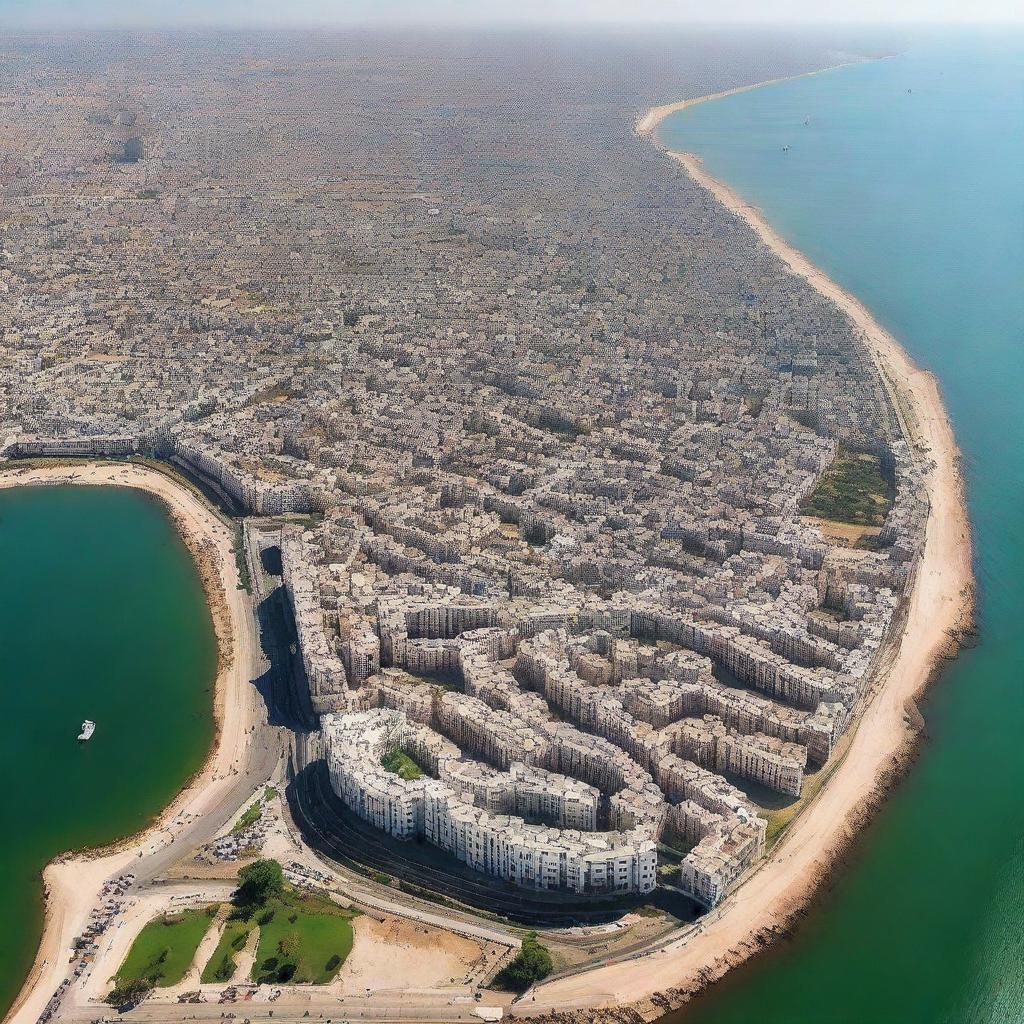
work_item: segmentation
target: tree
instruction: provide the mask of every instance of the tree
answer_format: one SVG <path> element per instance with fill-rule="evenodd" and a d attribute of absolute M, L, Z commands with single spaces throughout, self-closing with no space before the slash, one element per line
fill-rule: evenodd
<path fill-rule="evenodd" d="M 139 1004 L 152 991 L 152 984 L 148 979 L 137 978 L 118 983 L 115 987 L 107 996 L 105 1001 L 110 1005 L 116 1007 L 133 1007 Z"/>
<path fill-rule="evenodd" d="M 278 949 L 281 955 L 286 959 L 294 959 L 297 954 L 300 947 L 300 938 L 297 932 L 291 931 L 281 937 L 278 943 Z"/>
<path fill-rule="evenodd" d="M 280 895 L 283 891 L 284 883 L 282 868 L 275 859 L 259 859 L 241 869 L 238 876 L 239 885 L 234 894 L 236 905 L 252 907 L 263 906 L 271 897 Z"/>
<path fill-rule="evenodd" d="M 496 981 L 501 987 L 519 992 L 524 991 L 537 981 L 542 979 L 552 972 L 553 965 L 549 950 L 538 941 L 536 931 L 531 931 L 524 936 L 520 951 L 512 962 L 498 974 Z"/>

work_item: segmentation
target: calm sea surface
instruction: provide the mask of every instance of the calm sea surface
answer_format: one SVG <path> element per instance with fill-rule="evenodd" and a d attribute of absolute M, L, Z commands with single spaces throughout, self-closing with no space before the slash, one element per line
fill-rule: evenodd
<path fill-rule="evenodd" d="M 1011 1022 L 1024 1020 L 1024 109 L 1024 37 L 1019 34 L 922 39 L 901 57 L 786 83 L 695 107 L 674 116 L 661 127 L 665 144 L 700 154 L 710 172 L 760 207 L 782 234 L 866 303 L 920 363 L 938 375 L 966 461 L 980 601 L 980 646 L 963 654 L 934 689 L 925 708 L 930 739 L 918 764 L 866 834 L 854 863 L 838 875 L 834 889 L 793 940 L 733 975 L 690 1009 L 670 1019 L 691 1024 L 795 1024 L 799 1022 Z"/>
<path fill-rule="evenodd" d="M 202 762 L 213 736 L 212 689 L 216 665 L 216 644 L 211 620 L 193 561 L 159 502 L 139 491 L 113 487 L 32 487 L 0 490 L 0 571 L 4 592 L 0 608 L 0 692 L 3 696 L 0 743 L 3 784 L 0 788 L 0 922 L 0 1013 L 10 1004 L 34 958 L 41 926 L 41 867 L 65 849 L 104 843 L 137 830 L 166 805 Z M 81 745 L 75 739 L 85 718 L 98 722 L 93 740 Z"/>

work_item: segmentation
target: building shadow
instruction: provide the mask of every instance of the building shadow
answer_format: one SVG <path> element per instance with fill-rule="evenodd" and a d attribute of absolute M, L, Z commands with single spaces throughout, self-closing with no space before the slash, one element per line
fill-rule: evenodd
<path fill-rule="evenodd" d="M 266 704 L 269 725 L 281 726 L 300 734 L 318 729 L 319 723 L 310 701 L 308 685 L 299 652 L 294 620 L 283 586 L 278 584 L 255 608 L 262 654 L 270 666 L 254 681 L 254 685 Z"/>

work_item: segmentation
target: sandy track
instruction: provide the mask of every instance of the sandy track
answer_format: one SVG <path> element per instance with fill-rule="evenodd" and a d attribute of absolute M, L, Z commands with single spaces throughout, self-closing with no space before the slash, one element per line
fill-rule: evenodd
<path fill-rule="evenodd" d="M 876 322 L 868 310 L 777 234 L 759 212 L 710 175 L 693 155 L 671 152 L 690 175 L 730 211 L 744 220 L 782 261 L 849 316 L 873 356 L 920 458 L 934 463 L 926 478 L 931 506 L 924 553 L 920 562 L 904 628 L 893 648 L 889 669 L 880 676 L 844 759 L 824 788 L 795 821 L 782 841 L 730 898 L 693 933 L 647 955 L 547 983 L 534 990 L 535 1000 L 516 1004 L 515 1013 L 526 1015 L 564 1011 L 582 1007 L 635 1005 L 643 1015 L 652 1019 L 704 987 L 769 943 L 811 900 L 913 748 L 915 736 L 907 706 L 924 690 L 951 650 L 951 639 L 970 623 L 973 610 L 973 582 L 970 537 L 958 451 L 935 377 L 917 368 L 898 342 Z M 667 114 L 701 100 L 690 100 L 655 108 L 637 123 L 638 132 L 650 135 Z M 649 1000 L 658 993 L 668 996 L 656 1005 Z"/>
<path fill-rule="evenodd" d="M 252 729 L 261 718 L 255 690 L 249 684 L 259 651 L 248 593 L 240 589 L 231 531 L 195 493 L 160 472 L 137 464 L 108 463 L 20 468 L 14 463 L 0 471 L 0 488 L 38 484 L 112 485 L 136 487 L 162 499 L 198 563 L 214 618 L 220 652 L 214 702 L 218 734 L 205 765 L 148 829 L 105 850 L 56 859 L 43 872 L 46 906 L 43 938 L 30 974 L 5 1020 L 15 1024 L 33 1024 L 68 970 L 68 952 L 72 939 L 83 931 L 105 880 L 123 871 L 141 872 L 146 865 L 154 870 L 198 840 L 232 801 L 252 754 Z"/>

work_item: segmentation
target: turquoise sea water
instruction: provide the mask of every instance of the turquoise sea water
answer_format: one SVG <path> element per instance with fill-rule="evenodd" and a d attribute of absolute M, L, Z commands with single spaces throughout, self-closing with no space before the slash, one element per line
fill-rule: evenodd
<path fill-rule="evenodd" d="M 1024 36 L 1017 33 L 922 38 L 898 58 L 839 70 L 700 105 L 666 120 L 660 136 L 669 147 L 698 153 L 709 171 L 759 207 L 782 234 L 870 307 L 920 363 L 939 377 L 966 462 L 979 592 L 980 645 L 962 655 L 932 692 L 924 709 L 930 738 L 919 761 L 864 837 L 853 863 L 838 874 L 832 891 L 793 938 L 738 972 L 671 1020 L 697 1024 L 795 1024 L 799 1022 L 1011 1022 L 1024 1020 L 1024 412 Z"/>
<path fill-rule="evenodd" d="M 0 565 L 4 595 L 0 611 L 0 762 L 3 766 L 0 812 L 4 833 L 0 845 L 0 1013 L 11 1003 L 36 953 L 41 923 L 40 870 L 49 859 L 66 849 L 101 844 L 138 830 L 165 806 L 202 762 L 213 736 L 212 692 L 216 663 L 216 643 L 211 619 L 194 563 L 160 503 L 140 491 L 114 487 L 31 487 L 0 490 Z M 94 738 L 81 746 L 75 739 L 86 717 L 98 723 Z"/>

